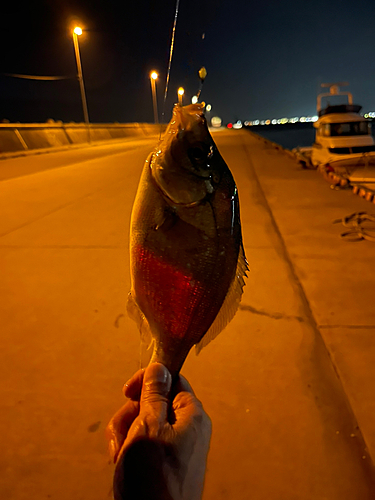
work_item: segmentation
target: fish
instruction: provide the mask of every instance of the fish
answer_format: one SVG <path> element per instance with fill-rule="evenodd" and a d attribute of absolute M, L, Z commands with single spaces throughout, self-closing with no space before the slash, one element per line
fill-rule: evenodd
<path fill-rule="evenodd" d="M 165 365 L 174 377 L 178 374 L 191 348 L 195 345 L 197 354 L 222 331 L 236 313 L 242 296 L 248 266 L 243 247 L 238 194 L 235 182 L 209 131 L 204 113 L 204 102 L 185 106 L 175 104 L 171 120 L 161 141 L 145 161 L 132 211 L 130 229 L 130 258 L 131 286 L 127 307 L 128 313 L 137 323 L 143 342 L 153 349 L 150 363 L 159 362 Z"/>

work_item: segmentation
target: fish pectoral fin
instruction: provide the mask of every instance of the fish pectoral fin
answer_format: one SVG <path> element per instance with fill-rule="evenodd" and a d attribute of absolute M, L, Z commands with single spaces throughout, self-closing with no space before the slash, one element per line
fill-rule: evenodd
<path fill-rule="evenodd" d="M 135 321 L 137 325 L 140 332 L 141 342 L 147 346 L 147 350 L 152 346 L 153 340 L 150 327 L 148 322 L 135 300 L 131 292 L 130 291 L 128 295 L 127 306 L 127 312 L 129 317 Z"/>
<path fill-rule="evenodd" d="M 231 320 L 234 316 L 239 306 L 243 292 L 243 288 L 245 284 L 244 278 L 247 276 L 248 267 L 243 247 L 241 242 L 235 275 L 233 279 L 221 308 L 213 323 L 205 335 L 195 347 L 196 353 L 197 354 L 214 339 L 215 339 Z"/>

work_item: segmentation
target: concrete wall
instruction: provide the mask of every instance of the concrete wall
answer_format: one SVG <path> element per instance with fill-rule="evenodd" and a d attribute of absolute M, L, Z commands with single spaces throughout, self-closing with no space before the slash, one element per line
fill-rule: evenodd
<path fill-rule="evenodd" d="M 0 124 L 0 153 L 13 153 L 37 149 L 45 149 L 61 147 L 92 142 L 107 141 L 115 139 L 119 140 L 127 138 L 145 137 L 159 134 L 160 129 L 160 125 L 139 123 L 121 124 L 90 124 L 89 129 L 83 124 L 68 123 L 70 124 L 65 124 L 61 123 L 31 124 L 12 124 L 4 123 Z"/>

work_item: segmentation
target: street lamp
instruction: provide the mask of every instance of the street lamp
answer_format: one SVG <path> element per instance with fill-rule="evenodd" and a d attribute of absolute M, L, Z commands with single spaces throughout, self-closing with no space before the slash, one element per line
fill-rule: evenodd
<path fill-rule="evenodd" d="M 182 106 L 182 100 L 184 93 L 184 88 L 180 87 L 178 90 L 178 101 L 180 106 Z"/>
<path fill-rule="evenodd" d="M 80 86 L 81 97 L 84 117 L 84 120 L 86 124 L 88 137 L 88 142 L 90 142 L 90 137 L 89 120 L 87 104 L 84 85 L 80 56 L 78 40 L 78 36 L 82 35 L 82 27 L 76 26 L 73 30 L 73 40 L 75 52 L 76 61 L 78 74 L 78 78 Z"/>
<path fill-rule="evenodd" d="M 154 119 L 155 124 L 158 124 L 158 112 L 157 107 L 156 88 L 156 80 L 158 77 L 158 75 L 154 70 L 150 75 L 151 86 L 153 103 Z"/>

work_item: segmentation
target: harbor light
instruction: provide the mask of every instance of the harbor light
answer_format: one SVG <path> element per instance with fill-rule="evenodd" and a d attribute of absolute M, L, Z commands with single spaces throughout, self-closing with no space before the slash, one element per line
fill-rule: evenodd
<path fill-rule="evenodd" d="M 153 105 L 154 119 L 154 123 L 157 124 L 159 123 L 158 118 L 157 100 L 156 91 L 156 79 L 158 78 L 158 74 L 155 70 L 150 73 L 150 78 L 152 94 Z"/>
<path fill-rule="evenodd" d="M 222 123 L 222 119 L 220 117 L 214 116 L 211 120 L 211 126 L 217 128 L 221 127 Z"/>
<path fill-rule="evenodd" d="M 198 101 L 198 97 L 195 95 L 194 95 L 191 100 L 192 104 L 196 104 Z"/>
<path fill-rule="evenodd" d="M 88 142 L 91 142 L 89 122 L 89 117 L 86 96 L 83 77 L 81 60 L 80 55 L 79 47 L 78 36 L 82 35 L 82 27 L 76 26 L 73 30 L 72 37 L 73 35 L 73 42 L 75 54 L 77 68 L 77 72 L 78 80 L 80 87 L 81 98 L 83 111 L 84 119 L 87 129 Z"/>
<path fill-rule="evenodd" d="M 178 101 L 180 105 L 181 107 L 182 105 L 182 100 L 184 93 L 184 88 L 180 87 L 177 92 L 178 94 Z"/>

